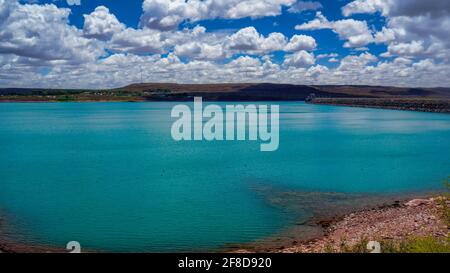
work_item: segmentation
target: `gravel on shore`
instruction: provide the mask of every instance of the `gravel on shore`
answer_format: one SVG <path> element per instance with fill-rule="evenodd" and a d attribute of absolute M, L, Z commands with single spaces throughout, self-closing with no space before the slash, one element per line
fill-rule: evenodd
<path fill-rule="evenodd" d="M 322 238 L 303 243 L 273 252 L 294 253 L 314 253 L 329 252 L 330 248 L 338 252 L 344 241 L 347 246 L 353 246 L 359 242 L 364 238 L 368 240 L 391 240 L 396 241 L 403 240 L 412 236 L 431 236 L 435 238 L 448 238 L 448 226 L 444 222 L 439 215 L 439 205 L 436 198 L 428 199 L 415 199 L 404 203 L 351 213 L 333 223 L 327 223 L 325 234 Z"/>
<path fill-rule="evenodd" d="M 425 112 L 446 113 L 450 113 L 450 99 L 412 98 L 317 98 L 312 101 L 313 104 L 320 104 L 340 106 L 360 107 L 369 108 L 374 108 L 398 110 L 416 111 Z"/>

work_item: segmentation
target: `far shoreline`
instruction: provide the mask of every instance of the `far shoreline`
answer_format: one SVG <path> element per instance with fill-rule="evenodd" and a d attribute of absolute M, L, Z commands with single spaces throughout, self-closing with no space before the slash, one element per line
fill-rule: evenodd
<path fill-rule="evenodd" d="M 450 114 L 450 99 L 408 99 L 402 98 L 398 99 L 364 98 L 318 98 L 310 101 L 302 100 L 235 100 L 205 100 L 205 102 L 223 102 L 238 103 L 261 102 L 300 102 L 312 105 L 338 106 L 369 109 L 392 110 L 414 112 L 418 112 L 444 114 Z M 162 99 L 152 100 L 85 100 L 64 101 L 48 100 L 2 100 L 0 96 L 0 104 L 5 103 L 87 103 L 136 103 L 159 102 L 189 102 L 193 100 L 189 99 L 163 100 Z"/>
<path fill-rule="evenodd" d="M 310 104 L 321 105 L 340 106 L 361 108 L 395 110 L 403 111 L 424 112 L 433 113 L 450 114 L 450 100 L 446 99 L 427 99 L 395 98 L 397 99 L 389 98 L 316 98 L 311 101 Z"/>
<path fill-rule="evenodd" d="M 450 113 L 450 87 L 408 87 L 355 85 L 305 85 L 282 83 L 207 83 L 199 84 L 157 83 L 133 83 L 123 87 L 107 89 L 21 88 L 0 88 L 0 102 L 148 102 L 152 101 L 163 102 L 180 102 L 193 101 L 193 97 L 202 97 L 203 101 L 246 102 L 266 102 L 273 101 L 281 102 L 304 101 L 316 104 L 324 104 L 369 107 L 387 109 Z"/>

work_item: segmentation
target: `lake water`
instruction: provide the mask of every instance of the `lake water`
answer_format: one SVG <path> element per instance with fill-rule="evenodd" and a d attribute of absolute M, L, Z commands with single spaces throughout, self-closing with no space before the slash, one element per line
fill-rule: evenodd
<path fill-rule="evenodd" d="M 270 198 L 281 192 L 337 193 L 350 196 L 361 194 L 368 196 L 442 190 L 442 182 L 450 173 L 450 115 L 399 111 L 313 105 L 296 102 L 277 102 L 280 106 L 280 146 L 276 152 L 260 152 L 259 142 L 176 142 L 171 139 L 170 130 L 173 120 L 169 113 L 176 103 L 160 102 L 143 103 L 0 103 L 0 211 L 4 213 L 16 236 L 38 243 L 63 246 L 69 241 L 76 240 L 85 248 L 107 251 L 183 251 L 216 249 L 231 243 L 248 242 L 269 236 L 301 218 L 312 217 L 308 205 L 297 206 L 295 214 Z M 318 201 L 312 195 L 302 203 Z"/>

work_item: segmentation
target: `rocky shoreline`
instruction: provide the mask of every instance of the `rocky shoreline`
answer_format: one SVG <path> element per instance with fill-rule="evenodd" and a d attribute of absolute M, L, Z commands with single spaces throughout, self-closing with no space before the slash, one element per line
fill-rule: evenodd
<path fill-rule="evenodd" d="M 372 241 L 389 241 L 395 243 L 413 237 L 432 237 L 437 239 L 448 240 L 448 226 L 442 218 L 440 214 L 442 203 L 440 197 L 436 198 L 422 199 L 414 199 L 403 203 L 397 202 L 390 205 L 386 205 L 375 208 L 352 213 L 329 221 L 322 221 L 318 222 L 325 230 L 323 237 L 281 249 L 272 250 L 271 252 L 292 253 L 311 253 L 342 252 L 343 243 L 349 248 L 352 248 L 363 240 Z M 448 209 L 449 203 L 448 200 L 444 202 Z"/>
<path fill-rule="evenodd" d="M 318 104 L 354 107 L 375 108 L 397 110 L 426 112 L 441 113 L 450 113 L 450 99 L 439 99 L 417 98 L 315 98 L 310 103 Z"/>
<path fill-rule="evenodd" d="M 0 242 L 0 253 L 66 253 L 68 252 L 63 249 L 61 249 L 43 246 L 36 246 L 17 243 L 5 242 Z"/>

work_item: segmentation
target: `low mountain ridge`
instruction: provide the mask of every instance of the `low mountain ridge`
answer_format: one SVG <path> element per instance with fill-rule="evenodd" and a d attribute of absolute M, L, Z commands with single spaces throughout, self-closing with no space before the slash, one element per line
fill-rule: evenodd
<path fill-rule="evenodd" d="M 420 88 L 373 86 L 341 85 L 304 85 L 261 83 L 237 83 L 215 84 L 187 84 L 165 83 L 142 83 L 138 84 L 132 84 L 121 88 L 96 90 L 92 89 L 52 89 L 30 88 L 0 88 L 0 101 L 174 101 L 191 100 L 195 96 L 201 96 L 205 100 L 217 101 L 221 100 L 228 101 L 257 101 L 304 100 L 311 94 L 323 98 L 427 98 L 450 99 L 450 88 Z"/>

